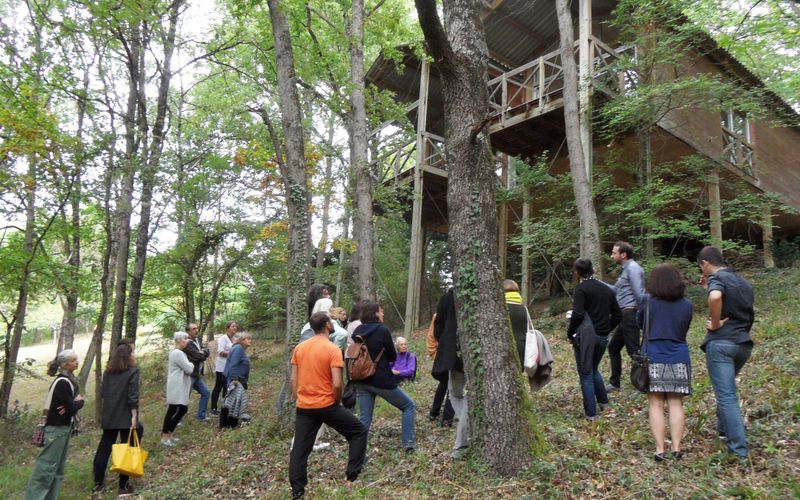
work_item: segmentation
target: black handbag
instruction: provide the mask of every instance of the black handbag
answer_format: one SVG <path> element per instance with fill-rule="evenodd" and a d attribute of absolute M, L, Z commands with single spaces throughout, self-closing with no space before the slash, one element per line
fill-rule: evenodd
<path fill-rule="evenodd" d="M 646 351 L 646 346 L 650 327 L 649 320 L 649 300 L 645 312 L 644 336 L 641 348 L 639 353 L 632 356 L 632 365 L 630 375 L 631 384 L 639 391 L 645 393 L 649 393 L 649 371 L 650 361 Z"/>
<path fill-rule="evenodd" d="M 355 385 L 352 381 L 348 381 L 344 388 L 341 400 L 341 404 L 346 408 L 350 409 L 354 407 L 356 403 L 357 399 L 357 393 Z"/>

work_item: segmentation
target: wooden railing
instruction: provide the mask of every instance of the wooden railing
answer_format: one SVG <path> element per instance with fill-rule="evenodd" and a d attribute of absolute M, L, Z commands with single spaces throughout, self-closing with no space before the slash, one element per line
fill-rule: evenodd
<path fill-rule="evenodd" d="M 503 124 L 509 119 L 525 112 L 530 116 L 543 112 L 563 95 L 563 72 L 560 50 L 555 50 L 498 76 L 488 81 L 488 87 L 491 110 L 494 116 L 494 121 Z M 611 94 L 623 91 L 626 85 L 625 77 L 612 65 L 628 47 L 613 48 L 594 36 L 590 36 L 589 50 L 594 84 L 598 90 Z M 382 140 L 377 154 L 371 161 L 372 166 L 380 162 L 386 167 L 387 162 L 391 162 L 391 170 L 396 178 L 403 172 L 413 167 L 416 157 L 416 139 L 407 139 L 400 142 L 387 143 Z M 445 152 L 443 138 L 427 132 L 422 132 L 425 149 L 423 167 L 427 166 L 444 168 Z M 418 101 L 409 105 L 406 109 L 407 113 L 418 107 Z M 370 134 L 374 139 L 379 133 L 380 127 Z M 579 47 L 577 40 L 574 46 L 576 57 Z"/>
<path fill-rule="evenodd" d="M 754 176 L 753 165 L 753 149 L 751 145 L 743 140 L 741 136 L 730 130 L 722 126 L 723 138 L 723 158 L 734 165 L 746 174 L 752 177 Z"/>

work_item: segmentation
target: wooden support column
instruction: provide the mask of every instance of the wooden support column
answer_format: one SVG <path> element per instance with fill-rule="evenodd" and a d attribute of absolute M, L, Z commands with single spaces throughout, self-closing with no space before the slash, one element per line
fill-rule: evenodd
<path fill-rule="evenodd" d="M 527 306 L 531 299 L 531 281 L 530 258 L 529 244 L 522 244 L 521 267 L 521 294 L 525 305 Z M 531 211 L 531 203 L 529 200 L 529 194 L 526 189 L 525 197 L 522 208 L 522 221 L 524 222 L 530 219 Z M 523 224 L 523 235 L 527 241 L 528 232 L 525 226 Z"/>
<path fill-rule="evenodd" d="M 419 102 L 417 110 L 418 115 L 416 135 L 416 161 L 414 167 L 413 202 L 412 213 L 410 251 L 404 330 L 405 335 L 408 336 L 416 325 L 420 295 L 420 274 L 423 267 L 421 260 L 423 256 L 422 206 L 423 198 L 423 164 L 426 158 L 425 149 L 425 137 L 428 102 L 428 89 L 430 70 L 429 64 L 423 59 L 421 71 Z"/>
<path fill-rule="evenodd" d="M 709 204 L 709 213 L 711 240 L 711 245 L 721 249 L 722 245 L 722 228 L 721 203 L 719 185 L 719 174 L 717 170 L 713 170 L 708 177 L 708 185 L 707 185 Z"/>
<path fill-rule="evenodd" d="M 775 267 L 775 263 L 772 250 L 773 236 L 773 228 L 771 208 L 768 204 L 764 209 L 763 215 L 762 228 L 763 256 L 764 264 L 764 268 L 771 269 Z"/>
<path fill-rule="evenodd" d="M 579 103 L 581 140 L 585 161 L 587 176 L 590 186 L 592 185 L 593 157 L 592 124 L 593 52 L 593 46 L 590 42 L 590 36 L 592 32 L 592 0 L 579 0 L 579 81 Z"/>
<path fill-rule="evenodd" d="M 505 202 L 500 205 L 498 212 L 498 240 L 499 270 L 501 277 L 506 277 L 507 265 L 507 238 L 508 216 L 508 206 Z M 501 185 L 507 189 L 509 184 L 509 162 L 510 160 L 508 155 L 503 154 L 501 157 L 502 164 L 501 171 Z"/>

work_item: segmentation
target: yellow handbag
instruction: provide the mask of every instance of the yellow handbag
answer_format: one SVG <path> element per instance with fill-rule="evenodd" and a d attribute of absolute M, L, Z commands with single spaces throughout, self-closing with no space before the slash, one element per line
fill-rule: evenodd
<path fill-rule="evenodd" d="M 111 471 L 136 478 L 142 477 L 144 473 L 144 465 L 148 457 L 148 452 L 141 448 L 137 430 L 133 429 L 129 434 L 129 439 L 127 443 L 120 443 L 112 445 L 112 462 Z"/>

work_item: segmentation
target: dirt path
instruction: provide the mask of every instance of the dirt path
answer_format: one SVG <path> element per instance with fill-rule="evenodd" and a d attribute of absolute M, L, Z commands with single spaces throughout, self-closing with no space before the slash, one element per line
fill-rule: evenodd
<path fill-rule="evenodd" d="M 22 362 L 28 359 L 34 360 L 31 369 L 42 377 L 38 378 L 24 375 L 18 375 L 11 392 L 11 408 L 17 400 L 20 407 L 28 406 L 34 408 L 42 402 L 50 382 L 50 378 L 46 374 L 46 364 L 56 356 L 56 345 L 49 342 L 36 345 L 21 347 L 18 356 L 18 361 Z M 140 336 L 136 344 L 136 354 L 141 355 L 154 350 L 164 345 L 168 341 L 158 335 L 145 333 Z M 73 347 L 77 353 L 82 364 L 91 342 L 91 334 L 76 336 Z M 93 376 L 89 378 L 87 387 L 82 390 L 86 394 L 92 394 L 94 390 Z M 104 361 L 107 357 L 107 351 L 111 337 L 105 336 L 103 343 Z"/>

